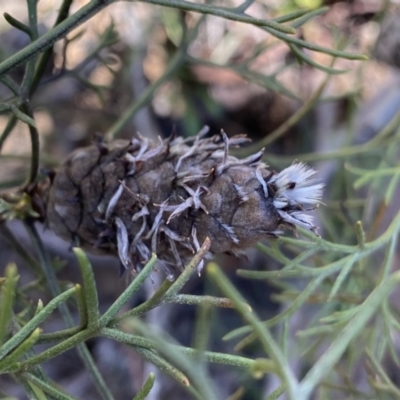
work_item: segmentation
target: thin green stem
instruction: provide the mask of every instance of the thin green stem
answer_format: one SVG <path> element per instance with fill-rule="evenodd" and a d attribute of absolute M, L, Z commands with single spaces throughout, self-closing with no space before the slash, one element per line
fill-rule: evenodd
<path fill-rule="evenodd" d="M 21 243 L 14 235 L 5 223 L 0 223 L 0 235 L 5 242 L 22 258 L 29 268 L 31 268 L 35 275 L 39 277 L 43 276 L 41 272 L 41 266 L 37 261 L 30 253 Z"/>
<path fill-rule="evenodd" d="M 289 47 L 291 50 L 295 55 L 300 63 L 305 63 L 326 73 L 330 75 L 335 75 L 342 74 L 348 72 L 348 70 L 341 70 L 330 67 L 327 67 L 316 62 L 310 57 L 308 56 L 303 52 L 296 46 L 292 44 L 289 44 Z"/>
<path fill-rule="evenodd" d="M 245 299 L 242 296 L 223 274 L 219 268 L 215 263 L 210 263 L 207 269 L 207 273 L 226 296 L 231 299 L 234 304 L 235 308 L 244 319 L 252 326 L 260 341 L 264 349 L 271 357 L 275 362 L 278 369 L 277 372 L 284 380 L 287 385 L 288 392 L 291 399 L 297 399 L 299 384 L 295 376 L 292 371 L 288 362 L 285 358 L 278 345 L 269 331 L 255 315 L 250 311 L 246 305 Z"/>
<path fill-rule="evenodd" d="M 30 27 L 19 21 L 8 13 L 4 13 L 3 16 L 4 18 L 10 25 L 19 30 L 22 32 L 26 33 L 30 38 L 31 36 L 31 32 Z"/>
<path fill-rule="evenodd" d="M 132 296 L 141 286 L 147 278 L 153 269 L 156 263 L 157 259 L 156 255 L 154 253 L 151 258 L 137 276 L 128 287 L 110 307 L 103 315 L 98 322 L 98 326 L 104 327 L 108 324 L 121 309 L 129 300 Z"/>
<path fill-rule="evenodd" d="M 105 7 L 113 2 L 112 0 L 92 0 L 80 9 L 74 14 L 56 26 L 51 30 L 36 40 L 28 46 L 11 56 L 0 64 L 0 78 L 18 66 L 30 60 L 52 46 L 55 42 L 64 37 L 68 33 L 87 20 Z"/>
<path fill-rule="evenodd" d="M 41 54 L 36 65 L 34 74 L 30 88 L 30 95 L 32 95 L 35 91 L 40 82 L 41 79 L 51 58 L 53 51 L 53 44 L 51 47 Z M 64 0 L 59 10 L 57 18 L 53 27 L 57 26 L 62 22 L 67 19 L 71 5 L 74 0 Z"/>
<path fill-rule="evenodd" d="M 348 158 L 352 156 L 358 156 L 364 153 L 372 152 L 378 150 L 382 147 L 387 146 L 394 146 L 399 140 L 391 137 L 385 140 L 394 129 L 398 126 L 400 119 L 400 113 L 399 111 L 380 132 L 371 139 L 365 143 L 343 148 L 329 152 L 316 152 L 293 155 L 287 157 L 283 156 L 276 157 L 276 155 L 269 153 L 265 153 L 264 158 L 274 165 L 286 165 L 295 159 L 307 162 L 327 161 L 333 159 L 337 159 Z"/>
<path fill-rule="evenodd" d="M 6 140 L 7 139 L 14 128 L 16 124 L 17 120 L 16 116 L 15 115 L 11 115 L 8 120 L 7 125 L 6 125 L 0 138 L 0 153 Z"/>
<path fill-rule="evenodd" d="M 14 335 L 5 343 L 0 347 L 0 359 L 4 358 L 5 356 L 17 346 L 36 328 L 58 307 L 66 301 L 70 296 L 74 294 L 76 289 L 75 287 L 66 291 L 52 299 L 46 306 L 27 323 Z"/>
<path fill-rule="evenodd" d="M 58 341 L 62 341 L 70 337 L 75 335 L 80 332 L 82 329 L 79 325 L 79 327 L 68 328 L 64 330 L 59 331 L 50 333 L 45 333 L 41 334 L 38 340 L 38 343 L 50 343 Z"/>
<path fill-rule="evenodd" d="M 340 289 L 342 285 L 346 280 L 347 277 L 350 273 L 352 268 L 353 268 L 355 257 L 353 256 L 348 259 L 346 263 L 344 263 L 340 271 L 330 292 L 327 300 L 330 301 L 336 296 Z"/>
<path fill-rule="evenodd" d="M 34 119 L 22 111 L 24 104 L 27 104 L 20 98 L 15 101 L 4 105 L 9 107 L 9 111 L 10 111 L 20 120 L 28 125 L 33 127 L 36 128 L 36 124 Z"/>
<path fill-rule="evenodd" d="M 33 390 L 31 385 L 27 382 L 26 378 L 21 374 L 14 374 L 13 377 L 16 382 L 24 389 L 27 396 L 29 400 L 43 400 L 43 396 L 39 397 L 37 393 Z M 1 400 L 15 400 L 14 396 L 10 398 L 5 396 L 3 397 L 5 398 Z"/>
<path fill-rule="evenodd" d="M 36 328 L 22 343 L 3 359 L 0 362 L 0 372 L 2 369 L 6 371 L 8 367 L 12 366 L 20 358 L 24 355 L 34 346 L 38 339 L 40 334 L 41 328 Z"/>
<path fill-rule="evenodd" d="M 25 222 L 25 224 L 31 239 L 38 253 L 40 262 L 46 277 L 46 280 L 49 286 L 50 291 L 53 296 L 57 296 L 60 290 L 55 273 L 41 239 L 32 221 Z M 77 342 L 78 350 L 79 355 L 91 375 L 95 385 L 102 398 L 106 400 L 114 400 L 110 391 L 93 360 L 93 359 L 85 343 Z M 62 302 L 59 307 L 62 316 L 68 327 L 73 327 L 73 319 L 66 304 Z"/>
<path fill-rule="evenodd" d="M 164 302 L 165 294 L 169 289 L 173 283 L 171 280 L 166 279 L 160 286 L 154 294 L 148 300 L 136 307 L 118 316 L 113 320 L 113 324 L 118 323 L 123 320 L 130 317 L 136 317 L 142 315 Z"/>
<path fill-rule="evenodd" d="M 14 264 L 8 264 L 5 270 L 5 275 L 6 279 L 4 284 L 4 288 L 2 288 L 0 309 L 0 345 L 3 344 L 8 333 L 9 322 L 11 318 L 14 300 L 16 286 L 19 278 L 16 265 Z M 1 359 L 1 350 L 3 346 L 0 346 L 0 361 Z"/>
<path fill-rule="evenodd" d="M 195 323 L 194 328 L 194 332 L 192 342 L 192 346 L 196 351 L 195 362 L 197 363 L 197 367 L 202 373 L 206 374 L 205 358 L 204 353 L 208 347 L 210 336 L 210 329 L 211 327 L 209 322 L 211 319 L 211 306 L 206 304 L 201 304 L 197 309 L 197 314 Z"/>
<path fill-rule="evenodd" d="M 90 262 L 86 254 L 79 248 L 74 248 L 73 250 L 77 258 L 83 280 L 83 293 L 85 310 L 87 313 L 87 317 L 88 328 L 91 329 L 97 326 L 99 318 L 99 312 L 98 308 L 99 304 L 95 280 L 93 270 L 91 266 Z"/>
<path fill-rule="evenodd" d="M 231 9 L 213 6 L 206 4 L 200 4 L 189 2 L 182 0 L 139 0 L 145 3 L 159 5 L 176 9 L 180 9 L 186 11 L 190 11 L 217 16 L 226 19 L 251 24 L 256 26 L 267 27 L 274 31 L 291 34 L 295 34 L 296 30 L 293 28 L 279 23 L 272 20 L 266 20 L 253 18 L 241 12 L 242 13 L 235 12 L 235 9 Z"/>
<path fill-rule="evenodd" d="M 400 390 L 387 374 L 382 366 L 379 362 L 375 357 L 368 349 L 366 352 L 367 357 L 369 361 L 372 365 L 375 371 L 375 372 L 384 383 L 389 387 L 391 392 L 394 394 L 397 399 L 400 399 Z"/>
<path fill-rule="evenodd" d="M 379 283 L 388 277 L 390 271 L 393 266 L 393 259 L 397 244 L 397 237 L 393 236 L 390 240 L 386 249 L 384 258 L 381 269 L 380 269 L 378 281 Z"/>
<path fill-rule="evenodd" d="M 300 399 L 308 399 L 314 389 L 334 366 L 346 350 L 349 344 L 359 333 L 365 326 L 376 310 L 389 295 L 394 288 L 400 283 L 400 272 L 396 272 L 380 283 L 368 297 L 362 305 L 358 306 L 358 310 L 351 319 L 332 342 L 326 351 L 312 367 L 301 382 L 298 394 Z"/>
<path fill-rule="evenodd" d="M 251 370 L 253 367 L 256 360 L 240 356 L 209 351 L 205 351 L 204 354 L 205 361 L 215 363 L 233 366 L 247 370 Z M 103 336 L 116 341 L 129 344 L 133 346 L 137 346 L 146 348 L 150 350 L 154 350 L 154 344 L 152 340 L 144 337 L 123 332 L 119 330 L 110 328 L 102 328 L 100 334 Z M 176 345 L 172 345 L 173 348 L 191 357 L 195 357 L 198 355 L 198 351 L 192 348 Z"/>
<path fill-rule="evenodd" d="M 208 304 L 213 306 L 227 308 L 232 308 L 233 306 L 229 299 L 204 295 L 200 296 L 183 294 L 171 295 L 165 295 L 173 283 L 166 279 L 150 299 L 131 310 L 128 311 L 113 319 L 111 325 L 117 324 L 126 319 L 132 317 L 137 317 L 144 314 L 162 304 L 166 304 L 171 303 L 193 305 Z"/>
<path fill-rule="evenodd" d="M 25 378 L 36 386 L 38 387 L 44 392 L 51 396 L 55 399 L 60 400 L 78 400 L 77 398 L 70 395 L 66 393 L 61 391 L 58 387 L 54 386 L 51 384 L 43 381 L 34 375 L 26 372 L 22 374 Z"/>
<path fill-rule="evenodd" d="M 329 11 L 329 7 L 325 6 L 327 7 L 322 7 L 318 9 L 306 13 L 305 15 L 301 16 L 292 23 L 290 25 L 296 29 L 303 25 L 308 21 L 311 19 L 323 14 Z"/>
<path fill-rule="evenodd" d="M 155 380 L 155 375 L 152 373 L 151 372 L 148 378 L 143 386 L 136 395 L 133 399 L 134 400 L 145 400 L 146 398 L 150 392 L 154 384 Z"/>
<path fill-rule="evenodd" d="M 305 9 L 301 10 L 298 10 L 289 14 L 284 15 L 273 19 L 275 22 L 282 23 L 288 22 L 299 18 L 309 13 L 309 10 Z"/>
<path fill-rule="evenodd" d="M 343 58 L 351 60 L 368 60 L 368 57 L 364 55 L 355 53 L 351 53 L 332 49 L 326 48 L 297 38 L 280 32 L 276 30 L 271 29 L 268 27 L 260 27 L 264 30 L 279 39 L 289 44 L 289 43 L 307 49 L 314 51 L 324 53 L 336 57 Z"/>
<path fill-rule="evenodd" d="M 146 105 L 151 99 L 156 91 L 165 83 L 171 79 L 171 78 L 185 61 L 185 54 L 182 50 L 178 50 L 171 59 L 167 67 L 162 76 L 146 88 L 140 95 L 125 111 L 122 115 L 108 130 L 105 136 L 110 140 L 114 139 L 121 131 L 124 127 L 142 107 Z"/>
<path fill-rule="evenodd" d="M 28 124 L 31 142 L 31 161 L 30 174 L 28 180 L 28 184 L 35 183 L 38 175 L 39 167 L 40 151 L 39 134 L 37 128 L 31 124 Z M 22 107 L 23 112 L 30 118 L 34 121 L 34 116 L 31 107 L 29 103 L 25 103 Z"/>
<path fill-rule="evenodd" d="M 284 319 L 292 316 L 309 298 L 316 289 L 322 282 L 326 277 L 322 274 L 311 280 L 309 284 L 301 291 L 294 301 L 283 311 L 277 315 L 262 323 L 267 327 L 271 328 Z M 253 327 L 248 325 L 236 329 L 230 332 L 224 336 L 223 340 L 230 340 L 244 334 L 252 332 Z M 243 340 L 244 343 L 239 342 L 237 346 L 239 348 L 243 348 L 245 343 L 247 344 L 253 341 L 256 337 L 255 332 Z"/>
<path fill-rule="evenodd" d="M 319 99 L 331 77 L 330 75 L 327 75 L 321 84 L 309 100 L 305 103 L 293 114 L 283 123 L 276 129 L 261 140 L 254 144 L 250 146 L 232 152 L 236 155 L 240 156 L 254 153 L 260 150 L 260 149 L 269 145 L 287 133 L 289 129 L 300 121 L 315 105 Z"/>
<path fill-rule="evenodd" d="M 201 399 L 214 400 L 216 397 L 212 383 L 206 374 L 204 368 L 193 368 L 193 361 L 191 360 L 185 355 L 176 350 L 176 348 L 168 339 L 166 340 L 165 333 L 162 334 L 149 329 L 149 327 L 137 320 L 130 320 L 129 325 L 143 335 L 146 335 L 150 340 L 155 350 L 165 358 L 168 362 L 172 364 L 184 373 L 189 378 L 191 385 L 198 391 Z M 197 357 L 199 352 L 196 349 Z"/>
<path fill-rule="evenodd" d="M 200 262 L 201 262 L 210 249 L 211 244 L 211 240 L 207 237 L 204 241 L 200 249 L 185 268 L 181 274 L 176 280 L 167 292 L 166 295 L 169 296 L 176 295 L 182 288 L 190 278 L 195 271 Z"/>
<path fill-rule="evenodd" d="M 244 0 L 242 4 L 241 4 L 235 8 L 234 9 L 235 11 L 239 13 L 243 13 L 245 11 L 253 4 L 255 0 Z M 273 20 L 276 22 L 278 22 L 280 23 L 285 21 L 278 21 L 275 19 Z"/>
<path fill-rule="evenodd" d="M 227 308 L 233 308 L 233 304 L 231 300 L 227 298 L 210 296 L 206 295 L 200 295 L 178 294 L 173 296 L 165 296 L 162 300 L 162 304 L 169 303 L 179 304 L 194 305 L 207 305 L 216 307 Z"/>
<path fill-rule="evenodd" d="M 308 232 L 299 228 L 299 231 L 301 231 L 301 235 L 305 235 L 309 240 L 302 240 L 289 237 L 280 237 L 276 242 L 289 245 L 293 245 L 297 247 L 306 248 L 318 247 L 320 250 L 324 250 L 345 253 L 349 254 L 353 253 L 355 249 L 355 245 L 345 245 L 331 242 L 320 237 L 316 237 L 314 233 L 310 233 L 312 234 L 308 236 Z M 263 251 L 266 246 L 261 243 L 257 245 L 258 250 Z"/>
<path fill-rule="evenodd" d="M 37 231 L 33 221 L 30 220 L 25 222 L 25 226 L 30 236 L 32 242 L 37 251 L 39 259 L 40 264 L 45 275 L 48 286 L 53 297 L 60 295 L 60 290 L 56 276 L 52 265 L 46 252 L 42 241 Z M 61 314 L 68 314 L 65 304 L 60 309 Z M 70 319 L 71 324 L 73 319 Z"/>
<path fill-rule="evenodd" d="M 45 362 L 60 355 L 61 354 L 71 349 L 94 336 L 95 336 L 95 332 L 91 330 L 86 329 L 79 332 L 73 336 L 68 338 L 62 342 L 46 350 L 39 354 L 19 363 L 19 369 L 22 370 L 29 367 L 44 363 Z"/>
<path fill-rule="evenodd" d="M 322 274 L 326 276 L 330 275 L 339 271 L 352 259 L 354 263 L 381 249 L 386 244 L 394 237 L 398 236 L 400 229 L 400 210 L 384 233 L 376 239 L 366 243 L 362 249 L 358 246 L 348 246 L 338 245 L 325 241 L 324 245 L 328 247 L 331 251 L 345 250 L 349 255 L 322 267 L 315 268 L 297 265 L 296 268 L 288 271 L 281 270 L 277 271 L 255 271 L 239 270 L 238 273 L 244 277 L 262 279 L 267 279 L 270 277 L 275 277 L 316 276 Z M 285 258 L 282 262 L 287 262 Z"/>
<path fill-rule="evenodd" d="M 265 400 L 276 400 L 284 393 L 286 389 L 286 385 L 284 384 L 282 385 L 281 385 L 269 395 L 267 396 Z"/>
<path fill-rule="evenodd" d="M 190 386 L 189 380 L 186 375 L 172 365 L 164 359 L 152 351 L 144 348 L 139 347 L 135 347 L 134 350 L 149 362 L 154 365 L 162 371 L 180 383 L 185 386 Z"/>
<path fill-rule="evenodd" d="M 366 251 L 373 251 L 378 249 L 391 240 L 393 236 L 397 236 L 400 230 L 400 211 L 399 211 L 387 229 L 381 236 L 376 239 L 365 244 L 365 247 Z"/>
<path fill-rule="evenodd" d="M 26 65 L 24 76 L 21 85 L 21 93 L 20 95 L 24 102 L 27 107 L 29 107 L 29 92 L 34 75 L 35 65 L 36 61 L 36 57 L 28 61 Z M 38 39 L 39 35 L 38 31 L 37 18 L 37 0 L 27 0 L 30 35 L 31 43 Z"/>
<path fill-rule="evenodd" d="M 14 95 L 18 96 L 20 93 L 20 86 L 9 76 L 3 76 L 5 77 L 1 78 L 1 82 L 6 86 L 12 91 Z"/>

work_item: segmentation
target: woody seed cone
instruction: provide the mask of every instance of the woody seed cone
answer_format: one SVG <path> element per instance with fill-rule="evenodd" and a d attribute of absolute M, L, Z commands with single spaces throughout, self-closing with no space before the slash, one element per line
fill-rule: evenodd
<path fill-rule="evenodd" d="M 138 269 L 149 260 L 152 252 L 169 266 L 182 268 L 186 260 L 197 250 L 207 236 L 211 239 L 210 253 L 228 253 L 239 254 L 263 238 L 279 236 L 282 228 L 301 226 L 316 232 L 311 216 L 305 213 L 306 205 L 315 206 L 320 200 L 323 187 L 312 178 L 316 172 L 299 162 L 278 173 L 270 171 L 262 161 L 262 151 L 241 160 L 227 154 L 229 147 L 239 145 L 247 141 L 246 137 L 238 136 L 228 139 L 225 133 L 204 139 L 205 129 L 195 138 L 174 138 L 154 143 L 139 135 L 130 141 L 120 140 L 93 145 L 73 152 L 57 173 L 49 192 L 47 216 L 49 226 L 58 235 L 90 250 L 118 254 L 123 267 L 127 269 Z"/>

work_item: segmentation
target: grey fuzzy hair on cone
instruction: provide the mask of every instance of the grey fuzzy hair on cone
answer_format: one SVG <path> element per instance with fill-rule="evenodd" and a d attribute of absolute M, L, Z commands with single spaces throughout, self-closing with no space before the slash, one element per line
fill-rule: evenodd
<path fill-rule="evenodd" d="M 99 143 L 74 151 L 57 172 L 48 193 L 47 220 L 50 228 L 58 235 L 93 252 L 117 253 L 124 268 L 138 270 L 148 261 L 153 253 L 168 266 L 181 269 L 187 259 L 200 248 L 200 244 L 209 236 L 211 242 L 210 253 L 229 253 L 240 256 L 245 250 L 264 238 L 278 237 L 284 228 L 300 226 L 316 233 L 316 229 L 306 207 L 315 208 L 321 199 L 323 186 L 314 179 L 315 171 L 302 163 L 295 163 L 278 173 L 270 170 L 262 161 L 263 150 L 242 160 L 229 155 L 229 148 L 239 146 L 249 140 L 243 135 L 230 138 L 222 131 L 220 135 L 205 137 L 209 131 L 206 126 L 197 136 L 189 138 L 171 138 L 154 143 L 139 135 L 130 140 L 115 140 L 109 143 Z"/>

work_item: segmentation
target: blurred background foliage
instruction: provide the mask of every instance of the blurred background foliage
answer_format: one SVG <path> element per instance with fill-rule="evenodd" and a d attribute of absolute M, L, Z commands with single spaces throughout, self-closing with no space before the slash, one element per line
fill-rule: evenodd
<path fill-rule="evenodd" d="M 0 191 L 0 396 L 4 399 L 232 399 L 400 399 L 399 359 L 400 343 L 399 281 L 397 240 L 400 227 L 399 199 L 400 45 L 400 10 L 397 0 L 278 0 L 198 2 L 151 0 L 139 2 L 63 1 L 0 1 L 4 17 L 0 21 Z M 150 263 L 137 278 L 118 276 L 118 263 L 112 258 L 87 256 L 55 237 L 39 222 L 32 186 L 72 150 L 91 143 L 95 137 L 129 138 L 137 132 L 151 138 L 166 137 L 174 131 L 183 136 L 195 135 L 206 123 L 214 134 L 222 128 L 230 135 L 248 133 L 254 143 L 235 152 L 242 157 L 265 146 L 265 162 L 280 170 L 297 159 L 313 164 L 326 186 L 324 204 L 317 212 L 322 240 L 304 232 L 264 243 L 249 251 L 248 260 L 218 257 L 202 277 L 193 276 L 195 259 L 174 284 Z M 57 31 L 56 25 L 69 28 Z"/>

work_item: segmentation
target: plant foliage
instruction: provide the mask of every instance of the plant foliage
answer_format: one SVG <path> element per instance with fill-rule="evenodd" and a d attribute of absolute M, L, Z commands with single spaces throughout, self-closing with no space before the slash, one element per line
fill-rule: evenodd
<path fill-rule="evenodd" d="M 396 270 L 396 248 L 400 227 L 400 211 L 396 214 L 384 232 L 376 235 L 382 213 L 393 203 L 400 174 L 396 155 L 400 134 L 399 126 L 400 114 L 396 115 L 372 138 L 361 144 L 349 144 L 327 153 L 303 153 L 294 157 L 280 156 L 267 152 L 265 159 L 274 166 L 284 166 L 296 159 L 307 162 L 334 160 L 344 164 L 330 184 L 329 199 L 321 215 L 326 238 L 318 238 L 302 229 L 298 238 L 282 237 L 256 247 L 276 267 L 259 270 L 240 269 L 237 274 L 244 279 L 259 280 L 279 288 L 273 299 L 282 304 L 282 311 L 268 320 L 261 320 L 216 263 L 209 263 L 205 270 L 206 278 L 218 292 L 218 296 L 185 294 L 182 290 L 211 246 L 208 237 L 174 282 L 165 278 L 152 296 L 138 306 L 127 310 L 125 306 L 151 276 L 156 264 L 156 255 L 152 256 L 135 278 L 105 311 L 99 309 L 99 293 L 94 280 L 95 272 L 82 248 L 73 249 L 79 264 L 83 284 L 65 283 L 58 278 L 60 262 L 50 257 L 34 224 L 40 219 L 42 203 L 38 191 L 41 176 L 39 166 L 53 166 L 56 160 L 41 150 L 40 134 L 35 114 L 35 102 L 38 90 L 67 77 L 79 82 L 104 105 L 111 88 L 91 81 L 83 72 L 93 59 L 115 74 L 111 58 L 105 57 L 103 52 L 120 41 L 113 22 L 98 37 L 98 44 L 79 65 L 69 67 L 66 57 L 68 46 L 86 34 L 68 35 L 76 28 L 112 4 L 112 0 L 93 0 L 71 14 L 72 0 L 63 0 L 52 28 L 43 34 L 39 33 L 36 0 L 27 0 L 28 22 L 21 22 L 8 13 L 4 15 L 6 22 L 29 38 L 30 43 L 0 62 L 0 81 L 5 91 L 0 110 L 8 119 L 0 136 L 0 151 L 15 132 L 18 120 L 26 125 L 29 132 L 31 153 L 28 164 L 25 157 L 1 155 L 0 161 L 3 165 L 16 160 L 28 165 L 0 181 L 0 236 L 31 269 L 32 278 L 29 283 L 19 283 L 20 267 L 13 263 L 8 264 L 0 279 L 0 373 L 12 377 L 30 399 L 74 399 L 48 377 L 42 365 L 70 349 L 76 348 L 95 385 L 99 398 L 110 400 L 114 398 L 85 343 L 91 338 L 104 337 L 122 343 L 186 388 L 192 398 L 209 400 L 218 399 L 218 379 L 212 380 L 208 372 L 209 363 L 225 364 L 255 379 L 274 376 L 280 384 L 269 392 L 266 399 L 276 399 L 283 395 L 297 400 L 337 398 L 378 399 L 400 399 L 400 390 L 387 365 L 389 360 L 396 366 L 399 362 L 396 341 L 400 331 L 399 309 L 390 297 L 400 283 L 400 272 Z M 238 64 L 218 64 L 214 60 L 193 56 L 190 50 L 208 16 L 254 26 L 288 45 L 298 63 L 321 71 L 327 75 L 312 96 L 286 121 L 269 135 L 237 154 L 245 155 L 269 145 L 283 136 L 321 101 L 322 94 L 332 76 L 345 73 L 333 65 L 336 59 L 365 60 L 366 56 L 343 50 L 349 42 L 339 37 L 335 50 L 301 39 L 296 33 L 309 21 L 325 13 L 328 9 L 304 10 L 294 9 L 275 18 L 255 18 L 246 12 L 253 2 L 247 0 L 235 7 L 175 0 L 142 0 L 143 3 L 171 8 L 175 16 L 164 15 L 164 22 L 169 38 L 168 61 L 161 75 L 150 83 L 111 123 L 105 135 L 109 139 L 117 138 L 130 121 L 153 97 L 161 88 L 182 76 L 188 67 L 203 66 L 219 69 L 229 69 L 247 81 L 296 100 L 297 95 L 279 80 L 280 69 L 270 74 L 261 74 L 252 68 L 252 62 L 261 54 L 270 50 L 268 46 L 257 47 Z M 173 303 L 198 307 L 197 335 L 193 347 L 184 347 L 140 318 L 157 307 Z M 224 341 L 235 341 L 235 354 L 209 351 L 207 347 L 209 309 L 218 307 L 234 309 L 246 324 L 224 336 Z M 22 220 L 34 249 L 31 253 L 19 241 L 7 221 Z M 66 324 L 63 329 L 49 333 L 42 330 L 43 325 L 58 311 Z M 134 399 L 145 399 L 151 392 L 158 377 L 150 373 Z M 256 358 L 241 355 L 243 350 L 255 342 L 264 356 Z M 55 44 L 63 39 L 63 62 L 56 67 L 54 63 Z M 310 56 L 310 51 L 331 56 L 330 66 L 320 64 Z M 300 359 L 309 368 L 301 375 L 293 366 Z M 292 326 L 299 317 L 304 319 L 301 332 Z M 359 385 L 358 374 L 361 369 L 365 383 Z M 188 22 L 184 15 L 201 15 Z M 369 204 L 372 193 L 378 206 Z M 376 212 L 376 218 L 369 218 L 371 208 Z M 45 300 L 31 301 L 38 294 Z M 80 318 L 76 322 L 72 316 L 76 311 Z M 179 30 L 171 21 L 180 21 Z M 361 195 L 360 189 L 366 190 L 367 195 Z M 343 191 L 350 195 L 343 200 Z"/>

